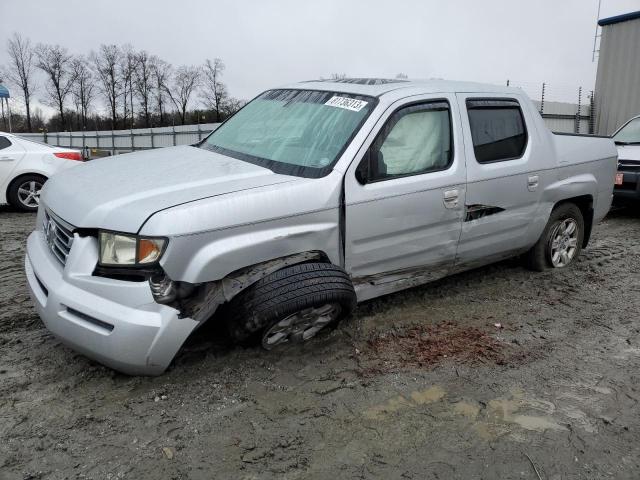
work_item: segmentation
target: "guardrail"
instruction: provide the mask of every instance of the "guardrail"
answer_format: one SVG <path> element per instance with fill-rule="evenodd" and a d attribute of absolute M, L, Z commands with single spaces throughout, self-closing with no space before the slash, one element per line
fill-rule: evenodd
<path fill-rule="evenodd" d="M 84 151 L 88 149 L 113 154 L 178 145 L 193 144 L 201 140 L 209 133 L 219 127 L 219 123 L 139 129 L 100 131 L 23 133 L 19 136 L 56 146 L 79 149 Z M 557 113 L 542 113 L 543 118 L 550 130 L 565 133 L 589 133 L 591 129 L 591 116 L 567 113 L 556 108 Z M 546 109 L 551 110 L 550 105 Z"/>
<path fill-rule="evenodd" d="M 112 154 L 179 145 L 192 144 L 201 140 L 209 133 L 220 125 L 217 123 L 140 129 L 100 131 L 53 132 L 31 133 L 20 134 L 21 137 L 38 141 L 52 145 L 83 150 L 87 148 L 102 151 L 107 151 Z"/>

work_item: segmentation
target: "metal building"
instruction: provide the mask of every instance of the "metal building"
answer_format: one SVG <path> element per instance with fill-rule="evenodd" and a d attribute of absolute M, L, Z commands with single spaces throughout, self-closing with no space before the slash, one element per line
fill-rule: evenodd
<path fill-rule="evenodd" d="M 596 134 L 609 135 L 629 119 L 634 116 L 640 114 L 640 11 L 599 20 L 598 25 L 602 27 L 595 91 Z"/>

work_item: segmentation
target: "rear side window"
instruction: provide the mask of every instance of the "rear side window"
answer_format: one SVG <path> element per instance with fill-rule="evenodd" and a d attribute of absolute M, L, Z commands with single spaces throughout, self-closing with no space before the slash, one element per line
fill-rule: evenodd
<path fill-rule="evenodd" d="M 516 159 L 523 155 L 527 142 L 527 134 L 523 116 L 519 103 L 515 100 L 479 99 L 471 99 L 466 102 L 476 160 L 480 163 L 488 163 Z"/>
<path fill-rule="evenodd" d="M 5 137 L 0 136 L 0 150 L 3 149 L 10 147 L 13 144 Z"/>

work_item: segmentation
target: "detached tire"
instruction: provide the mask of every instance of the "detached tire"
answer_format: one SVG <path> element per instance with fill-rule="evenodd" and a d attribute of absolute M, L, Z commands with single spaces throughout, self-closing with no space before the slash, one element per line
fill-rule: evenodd
<path fill-rule="evenodd" d="M 40 192 L 47 179 L 43 176 L 35 174 L 27 174 L 18 177 L 12 181 L 7 190 L 7 200 L 13 207 L 26 212 L 34 212 L 38 210 Z"/>
<path fill-rule="evenodd" d="M 584 221 L 581 211 L 575 204 L 565 203 L 556 207 L 552 212 L 549 220 L 539 240 L 525 256 L 525 263 L 528 268 L 537 271 L 543 271 L 550 268 L 564 268 L 571 264 L 580 254 L 584 237 Z"/>
<path fill-rule="evenodd" d="M 335 326 L 339 320 L 352 312 L 356 304 L 356 295 L 350 279 L 345 271 L 334 265 L 323 263 L 305 263 L 287 267 L 267 276 L 236 296 L 224 309 L 225 322 L 232 339 L 244 344 L 252 344 L 261 343 L 264 348 L 269 350 L 283 344 L 298 343 L 308 340 L 316 335 L 322 329 Z"/>

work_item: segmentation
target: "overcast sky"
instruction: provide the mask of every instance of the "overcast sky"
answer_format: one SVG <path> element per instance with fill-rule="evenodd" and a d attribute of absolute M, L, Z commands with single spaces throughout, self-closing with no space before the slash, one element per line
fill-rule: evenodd
<path fill-rule="evenodd" d="M 6 40 L 15 30 L 36 42 L 57 43 L 67 47 L 73 53 L 86 53 L 104 43 L 129 44 L 158 55 L 173 64 L 200 64 L 207 58 L 221 57 L 226 64 L 224 80 L 233 96 L 248 99 L 265 89 L 285 83 L 342 73 L 352 76 L 392 77 L 401 71 L 411 78 L 440 78 L 501 83 L 509 79 L 531 91 L 544 81 L 549 83 L 552 96 L 569 96 L 580 84 L 589 91 L 594 86 L 596 64 L 591 62 L 598 0 L 394 0 L 319 0 L 233 0 L 211 1 L 58 0 L 54 1 L 0 0 L 0 65 L 7 63 Z M 602 0 L 601 18 L 640 9 L 640 0 Z"/>

